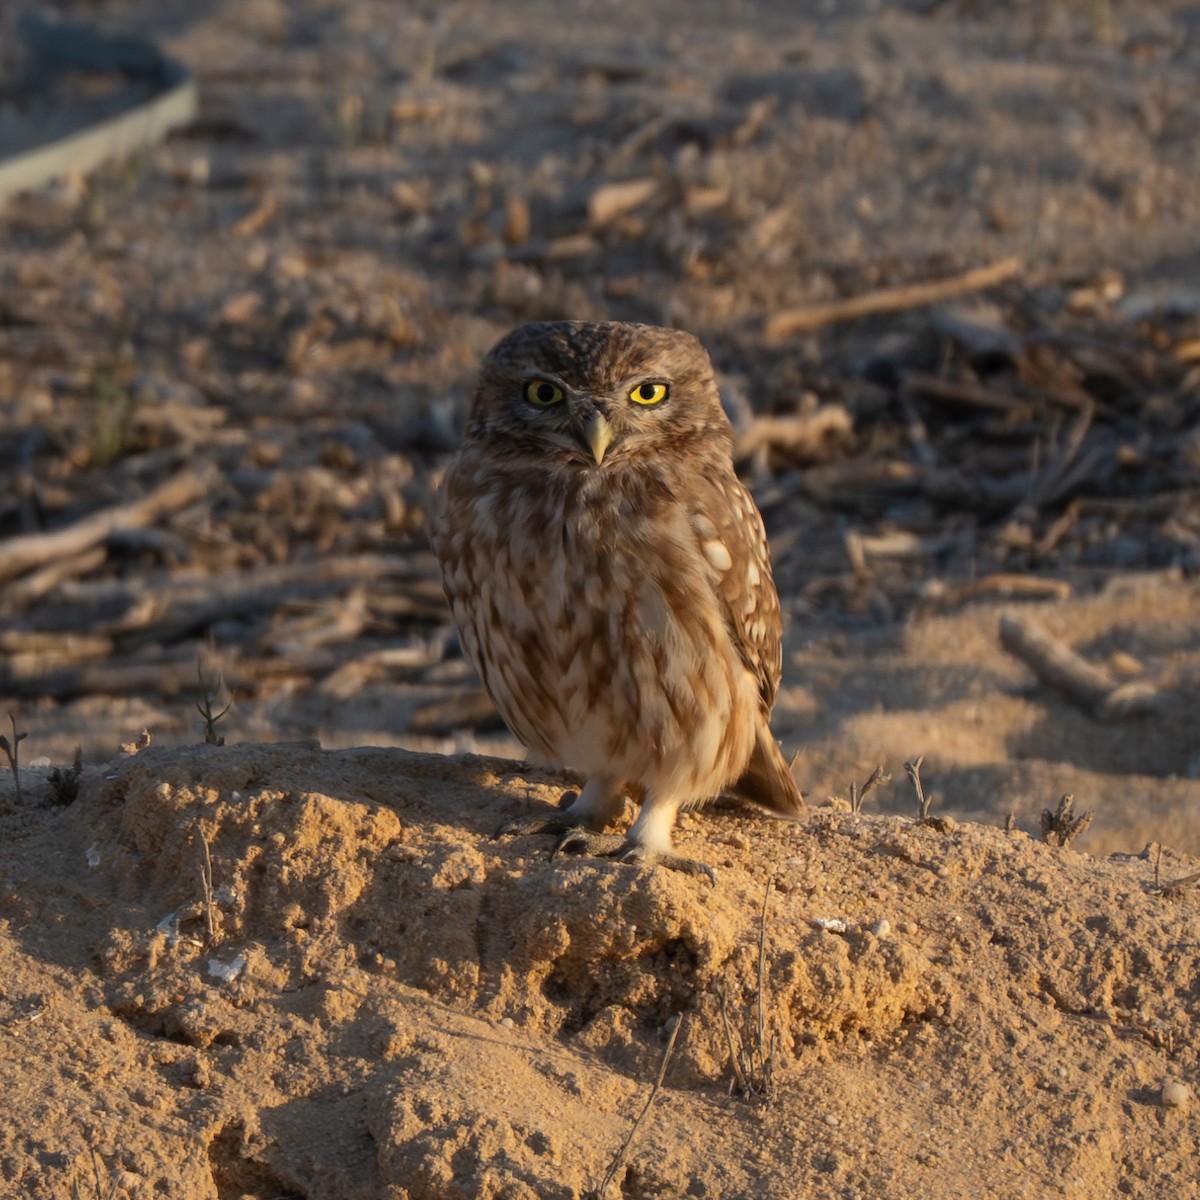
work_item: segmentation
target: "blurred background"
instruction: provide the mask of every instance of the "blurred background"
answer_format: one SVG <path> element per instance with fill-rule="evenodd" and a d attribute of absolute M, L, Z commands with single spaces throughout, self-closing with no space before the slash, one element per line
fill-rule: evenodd
<path fill-rule="evenodd" d="M 510 327 L 534 318 L 622 318 L 686 327 L 710 347 L 737 439 L 737 462 L 765 514 L 789 626 L 785 681 L 775 724 L 813 801 L 845 796 L 880 763 L 894 775 L 870 803 L 911 807 L 902 761 L 919 754 L 941 810 L 1028 826 L 1065 791 L 1099 812 L 1087 849 L 1136 849 L 1153 838 L 1200 850 L 1200 291 L 1200 5 L 1164 2 L 595 2 L 397 3 L 392 0 L 94 0 L 29 10 L 124 39 L 108 63 L 28 44 L 15 5 L 0 12 L 0 179 L 20 154 L 132 111 L 146 119 L 116 155 L 94 167 L 78 149 L 48 182 L 0 207 L 0 714 L 12 713 L 29 764 L 99 763 L 141 740 L 297 740 L 520 755 L 459 654 L 426 538 L 429 499 L 466 414 L 479 357 Z M 1001 606 L 1035 619 L 1100 673 L 1100 691 L 1137 683 L 1155 702 L 1123 716 L 1043 682 L 998 640 Z M 194 93 L 162 128 L 146 114 L 184 80 Z"/>

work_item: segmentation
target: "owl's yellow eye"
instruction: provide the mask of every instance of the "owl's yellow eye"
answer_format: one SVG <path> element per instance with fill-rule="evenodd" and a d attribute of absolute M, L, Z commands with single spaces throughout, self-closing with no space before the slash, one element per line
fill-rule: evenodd
<path fill-rule="evenodd" d="M 550 407 L 564 400 L 564 393 L 561 387 L 547 380 L 541 379 L 534 379 L 527 384 L 524 393 L 526 400 L 537 407 Z"/>
<path fill-rule="evenodd" d="M 634 403 L 645 406 L 652 406 L 660 403 L 667 397 L 668 389 L 666 384 L 648 381 L 633 388 L 629 393 L 629 397 Z"/>

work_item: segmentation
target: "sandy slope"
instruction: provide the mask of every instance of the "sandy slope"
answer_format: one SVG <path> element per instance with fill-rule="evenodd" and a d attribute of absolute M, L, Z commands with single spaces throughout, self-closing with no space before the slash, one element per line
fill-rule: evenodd
<path fill-rule="evenodd" d="M 1192 1195 L 1200 1143 L 1200 1106 L 1163 1107 L 1163 1082 L 1197 1079 L 1200 888 L 1164 895 L 1145 856 L 1088 857 L 992 827 L 815 810 L 803 826 L 720 810 L 684 818 L 682 844 L 718 867 L 718 883 L 602 862 L 547 859 L 541 838 L 491 839 L 502 818 L 558 798 L 554 780 L 504 760 L 248 745 L 147 750 L 88 773 L 72 808 L 7 811 L 3 819 L 1 1079 L 10 1113 L 26 1114 L 0 1128 L 0 1173 L 7 1196 L 59 1197 L 89 1183 L 94 1148 L 102 1177 L 130 1197 L 579 1197 L 600 1181 L 650 1090 L 673 1014 L 685 1015 L 663 1088 L 609 1195 L 827 1197 Z M 761 1009 L 774 1060 L 773 1096 L 763 1103 L 734 1096 L 721 996 L 735 1037 L 756 1044 L 759 912 L 769 880 Z M 205 840 L 211 852 L 214 938 L 208 936 L 200 864 Z M 1162 881 L 1192 873 L 1200 864 L 1168 851 L 1158 869 Z"/>

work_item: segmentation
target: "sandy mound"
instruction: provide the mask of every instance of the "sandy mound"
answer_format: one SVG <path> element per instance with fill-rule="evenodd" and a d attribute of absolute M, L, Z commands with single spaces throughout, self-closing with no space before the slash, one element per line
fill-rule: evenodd
<path fill-rule="evenodd" d="M 1180 886 L 1200 857 L 1200 268 L 1199 25 L 1195 0 L 1058 4 L 892 1 L 829 4 L 396 4 L 383 0 L 110 0 L 41 6 L 153 40 L 198 78 L 202 119 L 150 154 L 11 202 L 0 215 L 0 714 L 26 731 L 23 801 L 0 774 L 0 1198 L 318 1200 L 580 1197 L 598 1187 L 644 1107 L 675 1030 L 663 1087 L 604 1195 L 731 1198 L 1177 1197 L 1197 1194 L 1200 885 Z M 502 759 L 517 751 L 456 652 L 425 532 L 430 491 L 461 429 L 480 354 L 520 321 L 570 315 L 685 325 L 710 348 L 738 434 L 738 464 L 763 510 L 790 632 L 775 725 L 815 806 L 800 827 L 715 809 L 682 822 L 684 849 L 717 867 L 718 885 L 609 863 L 549 859 L 544 838 L 491 839 L 502 819 L 556 799 L 566 782 Z M 1160 689 L 1154 716 L 1103 724 L 1000 648 L 1001 599 L 1116 681 Z M 1067 791 L 1097 819 L 1067 850 L 1037 840 L 1039 815 Z M 920 753 L 925 786 L 958 824 L 916 825 L 904 761 Z M 48 804 L 45 762 L 69 763 L 78 745 L 87 768 L 74 804 Z M 222 748 L 199 746 L 194 701 L 231 699 Z M 857 819 L 836 802 L 880 762 L 893 773 Z M 24 103 L 12 72 L 0 72 L 0 109 Z M 147 727 L 153 748 L 105 762 Z"/>
<path fill-rule="evenodd" d="M 674 1014 L 685 1014 L 663 1088 L 607 1194 L 633 1196 L 1168 1195 L 1194 1186 L 1200 1111 L 1172 1082 L 1197 1080 L 1200 888 L 1162 889 L 1151 857 L 1092 858 L 997 828 L 815 810 L 803 827 L 720 809 L 684 818 L 681 844 L 718 868 L 718 884 L 610 863 L 547 857 L 544 838 L 491 839 L 503 818 L 557 798 L 563 781 L 500 759 L 442 759 L 395 750 L 322 751 L 303 745 L 150 749 L 85 774 L 78 801 L 65 809 L 8 802 L 3 820 L 0 1079 L 21 1122 L 0 1130 L 0 1173 L 9 1195 L 60 1197 L 101 1184 L 124 1196 L 319 1198 L 579 1197 L 597 1186 L 650 1091 Z M 731 1044 L 753 1085 L 772 1094 L 765 1102 L 737 1094 Z M 1169 851 L 1157 866 L 1161 885 L 1198 867 Z M 759 1042 L 759 932 L 766 908 Z"/>

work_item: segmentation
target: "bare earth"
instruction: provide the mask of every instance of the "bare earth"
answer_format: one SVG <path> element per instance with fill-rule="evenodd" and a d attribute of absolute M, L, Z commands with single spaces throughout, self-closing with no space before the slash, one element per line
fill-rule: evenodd
<path fill-rule="evenodd" d="M 1200 521 L 1200 18 L 1185 3 L 455 4 L 110 0 L 61 10 L 150 37 L 196 71 L 204 103 L 200 123 L 138 159 L 13 202 L 0 216 L 0 707 L 20 733 L 20 778 L 0 781 L 0 1197 L 295 1200 L 632 1197 L 1007 1198 L 1200 1196 Z M 557 801 L 571 780 L 525 766 L 457 653 L 424 535 L 429 497 L 461 423 L 479 355 L 518 321 L 572 315 L 683 324 L 710 346 L 738 437 L 738 460 L 765 513 L 790 628 L 776 727 L 812 807 L 797 826 L 721 805 L 681 818 L 681 848 L 716 867 L 718 882 L 549 853 L 544 838 L 493 838 L 503 820 Z M 1001 644 L 1003 617 L 1031 620 L 1083 659 L 1100 699 L 1047 683 Z M 988 288 L 843 322 L 809 307 L 998 265 Z M 1041 816 L 1066 794 L 1095 818 L 1068 846 L 1042 838 Z M 84 543 L 41 538 L 147 496 L 150 503 Z M 906 762 L 918 758 L 932 819 L 919 821 Z M 1099 703 L 1130 688 L 1149 702 L 1133 713 Z M 888 775 L 853 813 L 850 798 L 879 765 Z M 206 696 L 214 712 L 220 745 L 203 744 Z"/>

